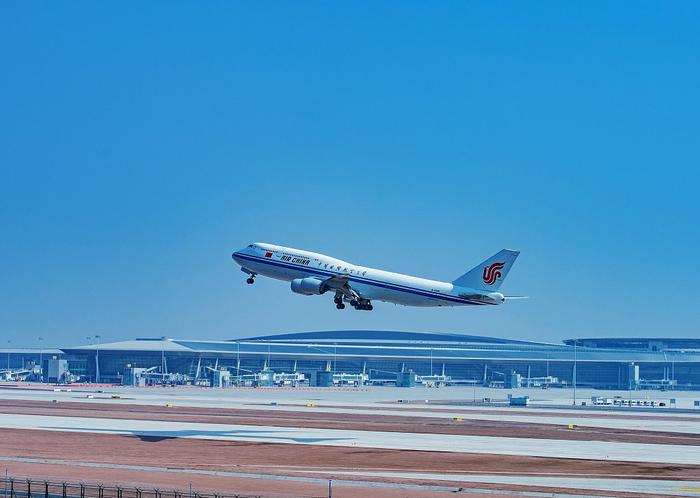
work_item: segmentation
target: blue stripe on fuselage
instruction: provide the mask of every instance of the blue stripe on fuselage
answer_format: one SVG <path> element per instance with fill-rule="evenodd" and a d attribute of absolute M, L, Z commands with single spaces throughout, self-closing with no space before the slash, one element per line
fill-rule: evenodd
<path fill-rule="evenodd" d="M 361 283 L 403 292 L 405 292 L 441 300 L 456 302 L 463 304 L 479 305 L 490 304 L 461 298 L 455 296 L 445 295 L 398 284 L 382 282 L 364 277 L 354 276 L 343 273 L 336 273 L 317 269 L 310 267 L 287 263 L 277 261 L 267 258 L 238 253 L 233 253 L 232 257 L 238 257 L 258 263 L 269 264 L 275 266 L 287 268 L 295 270 L 303 270 L 311 274 L 317 274 L 325 276 L 347 276 L 349 281 L 354 281 Z"/>

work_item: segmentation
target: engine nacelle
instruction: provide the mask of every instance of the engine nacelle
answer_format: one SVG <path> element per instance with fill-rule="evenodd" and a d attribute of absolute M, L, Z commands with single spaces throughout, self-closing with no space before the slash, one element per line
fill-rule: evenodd
<path fill-rule="evenodd" d="M 291 282 L 291 289 L 293 292 L 305 295 L 319 295 L 324 293 L 328 290 L 321 279 L 311 277 L 307 277 L 302 279 L 293 279 Z"/>

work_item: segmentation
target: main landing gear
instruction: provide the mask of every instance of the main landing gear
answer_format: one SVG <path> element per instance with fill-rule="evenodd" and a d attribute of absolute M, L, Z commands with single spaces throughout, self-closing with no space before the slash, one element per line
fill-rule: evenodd
<path fill-rule="evenodd" d="M 371 303 L 368 299 L 354 298 L 349 301 L 349 304 L 357 310 L 363 310 L 370 311 L 374 309 Z M 343 293 L 336 293 L 334 300 L 337 309 L 341 310 L 346 308 L 344 301 Z"/>
<path fill-rule="evenodd" d="M 373 310 L 373 306 L 369 300 L 365 299 L 361 299 L 357 300 L 351 300 L 350 303 L 356 310 L 362 310 L 371 311 Z"/>

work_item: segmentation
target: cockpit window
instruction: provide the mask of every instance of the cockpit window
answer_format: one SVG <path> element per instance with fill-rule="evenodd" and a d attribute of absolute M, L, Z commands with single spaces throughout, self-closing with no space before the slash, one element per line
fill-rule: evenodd
<path fill-rule="evenodd" d="M 251 244 L 247 247 L 252 248 L 253 246 L 253 244 Z"/>

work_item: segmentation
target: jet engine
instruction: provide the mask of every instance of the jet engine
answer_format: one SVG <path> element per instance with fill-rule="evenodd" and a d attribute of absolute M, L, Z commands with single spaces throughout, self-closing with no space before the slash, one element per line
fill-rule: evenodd
<path fill-rule="evenodd" d="M 291 282 L 291 289 L 293 292 L 305 295 L 319 295 L 324 293 L 328 290 L 321 279 L 311 277 L 307 277 L 302 279 L 293 279 Z"/>

